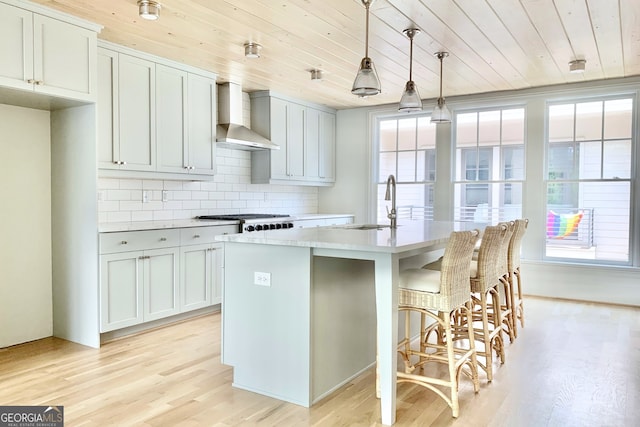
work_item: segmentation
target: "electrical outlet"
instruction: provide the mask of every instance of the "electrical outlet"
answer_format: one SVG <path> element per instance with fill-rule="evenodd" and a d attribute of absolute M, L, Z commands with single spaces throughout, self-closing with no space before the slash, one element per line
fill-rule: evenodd
<path fill-rule="evenodd" d="M 142 203 L 148 203 L 149 201 L 149 196 L 148 191 L 144 190 L 142 192 Z"/>
<path fill-rule="evenodd" d="M 162 193 L 162 200 L 163 202 L 167 202 L 168 200 L 168 192 L 167 190 L 163 190 Z"/>
<path fill-rule="evenodd" d="M 271 277 L 271 273 L 261 272 L 254 272 L 254 284 L 257 285 L 263 286 L 267 286 L 267 287 L 271 285 L 270 281 Z"/>

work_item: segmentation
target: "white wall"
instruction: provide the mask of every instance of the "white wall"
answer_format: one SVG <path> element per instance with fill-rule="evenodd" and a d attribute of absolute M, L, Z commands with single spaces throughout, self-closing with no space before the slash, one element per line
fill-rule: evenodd
<path fill-rule="evenodd" d="M 0 158 L 2 162 L 0 171 L 0 348 L 52 335 L 52 273 L 51 248 L 51 190 L 50 115 L 48 111 L 44 111 L 4 105 L 0 105 Z"/>

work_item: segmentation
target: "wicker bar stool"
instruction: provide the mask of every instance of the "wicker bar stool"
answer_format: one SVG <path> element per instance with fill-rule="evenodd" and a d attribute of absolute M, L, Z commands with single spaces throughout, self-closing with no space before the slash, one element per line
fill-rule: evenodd
<path fill-rule="evenodd" d="M 457 322 L 459 328 L 466 328 L 479 322 L 481 326 L 474 326 L 476 339 L 484 344 L 482 351 L 478 350 L 478 355 L 483 356 L 484 364 L 481 360 L 477 363 L 486 373 L 488 383 L 493 380 L 493 352 L 494 350 L 503 364 L 505 359 L 504 344 L 502 333 L 502 307 L 499 288 L 501 284 L 501 256 L 504 250 L 504 245 L 508 244 L 512 231 L 507 223 L 502 223 L 495 226 L 487 226 L 484 231 L 477 261 L 472 261 L 470 284 L 473 306 L 472 321 L 462 319 Z"/>
<path fill-rule="evenodd" d="M 508 257 L 508 280 L 510 284 L 511 291 L 513 331 L 516 338 L 517 336 L 517 322 L 519 319 L 521 327 L 524 327 L 524 311 L 522 289 L 522 279 L 520 267 L 520 259 L 521 243 L 528 226 L 529 221 L 527 218 L 515 220 L 514 232 L 509 244 Z M 517 288 L 515 283 L 517 279 Z"/>
<path fill-rule="evenodd" d="M 511 281 L 509 279 L 509 271 L 508 262 L 509 250 L 512 238 L 515 233 L 515 221 L 501 222 L 498 225 L 504 224 L 508 227 L 506 235 L 502 238 L 497 267 L 498 269 L 500 285 L 499 290 L 501 304 L 500 307 L 500 313 L 503 331 L 507 333 L 511 343 L 515 340 L 516 336 L 514 322 L 514 315 L 515 313 L 513 300 L 514 294 Z M 490 307 L 490 311 L 494 308 Z"/>
<path fill-rule="evenodd" d="M 472 253 L 479 234 L 478 230 L 451 233 L 442 261 L 441 271 L 421 269 L 410 269 L 400 272 L 399 305 L 399 312 L 405 311 L 405 337 L 399 344 L 399 353 L 404 361 L 405 369 L 397 372 L 397 381 L 418 384 L 434 392 L 448 403 L 451 408 L 453 417 L 457 417 L 459 413 L 458 393 L 460 374 L 463 373 L 471 378 L 476 393 L 479 389 L 477 362 L 473 328 L 468 328 L 466 338 L 469 346 L 462 346 L 463 342 L 454 343 L 452 320 L 455 315 L 460 312 L 462 316 L 471 317 L 471 297 L 469 291 L 469 278 Z M 411 349 L 410 312 L 419 312 L 421 320 L 420 331 L 420 350 Z M 430 362 L 438 362 L 448 365 L 448 378 L 427 375 L 424 365 Z M 435 331 L 443 331 L 435 343 L 429 341 L 430 332 Z M 427 317 L 435 322 L 427 325 Z M 421 370 L 421 374 L 415 373 L 416 369 Z"/>

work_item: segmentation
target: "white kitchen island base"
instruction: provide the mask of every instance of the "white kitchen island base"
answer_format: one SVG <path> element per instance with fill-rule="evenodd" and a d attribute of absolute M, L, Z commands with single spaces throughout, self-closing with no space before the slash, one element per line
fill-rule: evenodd
<path fill-rule="evenodd" d="M 219 236 L 218 240 L 225 241 L 225 280 L 223 296 L 223 363 L 234 366 L 234 385 L 284 400 L 308 406 L 374 363 L 377 345 L 381 422 L 386 425 L 394 425 L 396 413 L 396 384 L 398 321 L 397 296 L 400 263 L 441 249 L 445 246 L 451 232 L 478 228 L 478 224 L 430 221 L 409 221 L 396 229 L 355 225 L 267 231 Z"/>
<path fill-rule="evenodd" d="M 375 321 L 374 265 L 371 261 L 353 260 L 313 256 L 311 247 L 260 245 L 227 242 L 225 246 L 225 286 L 223 298 L 223 362 L 234 367 L 233 386 L 308 407 L 360 374 L 375 363 Z M 269 274 L 270 284 L 256 284 L 255 272 Z"/>

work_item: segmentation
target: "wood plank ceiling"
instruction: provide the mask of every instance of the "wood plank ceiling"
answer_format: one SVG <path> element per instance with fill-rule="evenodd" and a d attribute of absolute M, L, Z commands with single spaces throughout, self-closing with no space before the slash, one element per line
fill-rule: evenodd
<path fill-rule="evenodd" d="M 382 83 L 382 94 L 367 98 L 358 98 L 350 93 L 359 62 L 364 55 L 365 33 L 365 9 L 360 0 L 163 0 L 160 20 L 153 22 L 138 18 L 136 0 L 33 0 L 38 3 L 103 25 L 102 39 L 209 70 L 218 74 L 220 82 L 232 81 L 241 84 L 246 92 L 266 89 L 341 109 L 398 102 L 409 73 L 409 42 L 401 30 L 414 26 L 422 31 L 414 40 L 413 78 L 423 99 L 437 98 L 439 88 L 439 63 L 433 54 L 441 49 L 451 53 L 444 61 L 443 96 L 490 92 L 572 82 L 640 75 L 640 0 L 376 0 L 371 7 L 369 55 L 374 62 Z M 247 41 L 262 44 L 261 58 L 245 59 L 243 46 Z M 575 59 L 586 59 L 586 71 L 582 74 L 570 74 L 568 62 Z M 310 69 L 321 69 L 324 77 L 320 83 L 310 80 Z"/>

